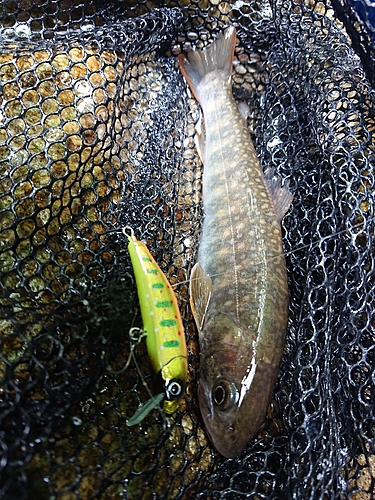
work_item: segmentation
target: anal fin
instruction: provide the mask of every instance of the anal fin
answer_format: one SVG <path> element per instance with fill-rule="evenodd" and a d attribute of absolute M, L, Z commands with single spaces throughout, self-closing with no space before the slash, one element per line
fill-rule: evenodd
<path fill-rule="evenodd" d="M 238 110 L 245 120 L 250 116 L 250 109 L 248 105 L 245 101 L 242 101 L 238 103 Z"/>
<path fill-rule="evenodd" d="M 205 147 L 206 140 L 205 135 L 205 126 L 203 118 L 202 113 L 196 126 L 196 128 L 195 143 L 198 154 L 203 164 L 204 161 Z"/>

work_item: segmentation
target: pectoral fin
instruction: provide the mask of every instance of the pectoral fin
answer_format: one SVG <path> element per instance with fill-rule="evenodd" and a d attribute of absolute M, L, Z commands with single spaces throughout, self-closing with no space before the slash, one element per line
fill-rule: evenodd
<path fill-rule="evenodd" d="M 193 315 L 197 326 L 200 332 L 202 328 L 210 298 L 212 289 L 212 281 L 209 275 L 204 270 L 198 262 L 193 267 L 190 278 L 190 303 Z"/>

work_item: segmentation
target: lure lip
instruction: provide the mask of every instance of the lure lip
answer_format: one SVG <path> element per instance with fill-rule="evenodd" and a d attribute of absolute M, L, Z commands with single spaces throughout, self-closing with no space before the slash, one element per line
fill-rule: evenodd
<path fill-rule="evenodd" d="M 139 407 L 132 417 L 129 418 L 126 422 L 127 426 L 130 427 L 134 426 L 142 422 L 149 413 L 157 406 L 159 406 L 164 396 L 163 394 L 158 394 L 153 396 L 145 403 Z"/>

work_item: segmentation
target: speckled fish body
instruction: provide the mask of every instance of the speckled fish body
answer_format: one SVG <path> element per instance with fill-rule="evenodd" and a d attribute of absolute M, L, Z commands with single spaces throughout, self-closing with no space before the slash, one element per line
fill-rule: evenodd
<path fill-rule="evenodd" d="M 209 436 L 217 450 L 226 457 L 236 457 L 263 423 L 277 377 L 285 340 L 288 312 L 288 289 L 281 235 L 280 221 L 291 203 L 291 194 L 270 173 L 265 177 L 258 160 L 246 126 L 246 121 L 239 111 L 233 96 L 230 82 L 235 40 L 235 28 L 229 28 L 207 50 L 190 52 L 187 60 L 180 55 L 180 67 L 202 108 L 204 119 L 205 137 L 199 137 L 204 164 L 203 187 L 204 221 L 197 262 L 192 271 L 190 286 L 192 310 L 199 330 L 201 357 L 198 395 L 201 412 Z"/>

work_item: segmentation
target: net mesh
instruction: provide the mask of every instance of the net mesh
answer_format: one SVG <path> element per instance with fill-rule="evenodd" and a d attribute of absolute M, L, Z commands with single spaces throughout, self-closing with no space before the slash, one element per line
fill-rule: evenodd
<path fill-rule="evenodd" d="M 0 447 L 0 490 L 2 498 L 100 499 L 199 499 L 285 498 L 370 500 L 375 494 L 374 172 L 374 8 L 369 0 L 234 2 L 207 0 L 157 3 L 128 1 L 1 1 L 0 100 Z M 233 72 L 235 98 L 250 105 L 249 129 L 263 168 L 272 167 L 285 179 L 289 178 L 294 196 L 292 207 L 282 222 L 290 288 L 290 315 L 287 341 L 280 373 L 265 424 L 240 457 L 226 461 L 211 449 L 198 411 L 196 393 L 199 358 L 197 335 L 188 305 L 188 279 L 196 254 L 202 217 L 201 192 L 202 166 L 193 144 L 199 110 L 176 66 L 176 55 L 190 47 L 207 45 L 228 22 L 235 24 L 239 37 Z M 126 421 L 149 397 L 145 383 L 151 388 L 151 372 L 143 342 L 134 349 L 141 374 L 133 363 L 125 369 L 131 348 L 129 334 L 130 326 L 141 326 L 133 274 L 121 227 L 131 225 L 145 242 L 176 289 L 185 326 L 189 353 L 189 376 L 186 399 L 167 424 L 156 409 L 140 425 L 128 429 Z"/>

